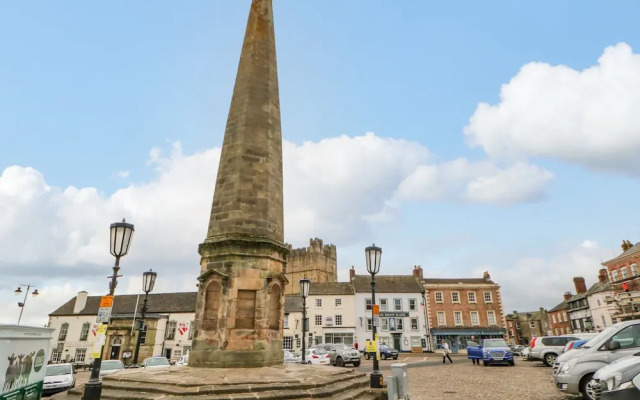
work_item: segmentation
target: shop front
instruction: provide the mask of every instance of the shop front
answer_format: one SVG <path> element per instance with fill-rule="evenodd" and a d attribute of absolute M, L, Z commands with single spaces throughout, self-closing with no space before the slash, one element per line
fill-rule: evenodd
<path fill-rule="evenodd" d="M 483 329 L 433 329 L 431 330 L 433 341 L 433 348 L 437 350 L 442 348 L 442 339 L 446 340 L 453 354 L 455 354 L 462 350 L 466 350 L 467 345 L 467 341 L 471 340 L 472 335 L 476 342 L 480 342 L 484 339 L 495 338 L 504 338 L 506 333 L 504 329 L 499 328 L 493 329 L 488 329 Z"/>

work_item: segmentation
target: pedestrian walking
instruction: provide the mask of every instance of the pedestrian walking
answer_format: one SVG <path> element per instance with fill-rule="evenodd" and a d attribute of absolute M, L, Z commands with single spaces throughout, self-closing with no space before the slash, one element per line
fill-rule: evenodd
<path fill-rule="evenodd" d="M 447 357 L 452 365 L 453 362 L 449 355 L 450 351 L 448 343 L 443 338 L 442 342 L 442 346 L 443 364 L 447 363 L 446 362 Z"/>
<path fill-rule="evenodd" d="M 358 344 L 356 341 L 354 344 L 354 347 L 357 351 L 358 349 Z"/>

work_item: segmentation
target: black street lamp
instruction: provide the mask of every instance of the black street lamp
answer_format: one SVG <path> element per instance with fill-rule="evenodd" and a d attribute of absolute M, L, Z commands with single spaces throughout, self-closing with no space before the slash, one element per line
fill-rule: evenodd
<path fill-rule="evenodd" d="M 134 354 L 133 363 L 130 367 L 138 367 L 138 360 L 139 350 L 141 343 L 141 338 L 145 323 L 145 315 L 147 308 L 148 295 L 153 289 L 157 275 L 157 273 L 151 270 L 143 273 L 143 290 L 145 293 L 141 314 L 141 318 L 139 321 L 138 335 Z"/>
<path fill-rule="evenodd" d="M 380 264 L 382 249 L 373 245 L 365 248 L 366 265 L 367 271 L 371 274 L 372 314 L 372 335 L 377 347 L 380 343 L 377 343 L 377 331 L 375 322 L 376 316 L 374 312 L 375 304 L 375 275 L 380 271 Z M 373 370 L 370 376 L 370 388 L 383 388 L 382 375 L 379 370 L 378 352 L 377 350 L 373 356 Z"/>
<path fill-rule="evenodd" d="M 113 269 L 113 275 L 108 277 L 111 281 L 109 283 L 109 295 L 113 296 L 117 285 L 117 278 L 122 276 L 118 274 L 120 268 L 119 263 L 121 257 L 125 256 L 128 252 L 131 241 L 134 231 L 134 225 L 127 223 L 123 218 L 122 222 L 112 223 L 110 226 L 110 252 L 116 259 Z M 101 400 L 102 383 L 99 378 L 99 375 L 104 348 L 103 344 L 99 358 L 94 359 L 90 378 L 86 383 L 81 400 Z"/>
<path fill-rule="evenodd" d="M 306 348 L 305 344 L 306 338 L 306 332 L 308 327 L 308 323 L 306 315 L 306 299 L 309 295 L 310 279 L 304 278 L 299 281 L 300 287 L 300 294 L 303 300 L 302 315 L 302 348 L 301 363 L 305 364 L 305 356 Z"/>
<path fill-rule="evenodd" d="M 21 318 L 23 314 L 24 308 L 26 304 L 27 298 L 29 291 L 33 286 L 35 288 L 34 289 L 31 296 L 35 297 L 39 295 L 37 288 L 31 284 L 20 284 L 16 290 L 14 292 L 18 297 L 22 292 L 21 287 L 26 287 L 26 290 L 24 292 L 24 298 L 22 302 L 18 302 L 18 305 L 21 309 L 19 316 L 18 322 L 17 324 L 19 325 L 21 321 Z"/>

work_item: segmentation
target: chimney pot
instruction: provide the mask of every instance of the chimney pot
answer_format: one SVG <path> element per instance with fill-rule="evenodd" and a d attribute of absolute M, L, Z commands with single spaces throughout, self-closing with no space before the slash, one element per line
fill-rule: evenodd
<path fill-rule="evenodd" d="M 571 292 L 565 292 L 563 297 L 565 301 L 569 300 L 573 296 Z"/>
<path fill-rule="evenodd" d="M 355 276 L 355 268 L 356 267 L 352 266 L 349 272 L 350 276 L 350 282 L 352 282 Z"/>

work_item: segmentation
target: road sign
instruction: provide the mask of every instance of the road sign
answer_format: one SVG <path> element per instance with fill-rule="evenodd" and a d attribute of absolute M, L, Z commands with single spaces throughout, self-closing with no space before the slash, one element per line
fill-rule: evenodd
<path fill-rule="evenodd" d="M 111 308 L 113 305 L 113 297 L 112 295 L 108 295 L 106 296 L 102 296 L 101 299 L 99 308 Z"/>
<path fill-rule="evenodd" d="M 109 323 L 112 308 L 108 307 L 101 307 L 99 309 L 96 321 L 99 324 L 105 324 Z"/>
<path fill-rule="evenodd" d="M 374 304 L 372 307 L 373 311 L 374 316 L 379 314 L 379 305 Z"/>
<path fill-rule="evenodd" d="M 374 314 L 373 319 L 373 326 L 380 327 L 379 321 L 380 319 L 378 315 L 376 314 Z"/>
<path fill-rule="evenodd" d="M 372 340 L 366 340 L 365 343 L 365 352 L 370 353 L 375 353 L 376 351 L 376 341 Z"/>
<path fill-rule="evenodd" d="M 101 356 L 102 347 L 106 342 L 106 335 L 107 325 L 102 324 L 98 326 L 96 337 L 96 341 L 92 350 L 91 357 L 95 359 Z"/>

